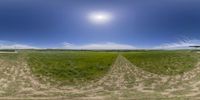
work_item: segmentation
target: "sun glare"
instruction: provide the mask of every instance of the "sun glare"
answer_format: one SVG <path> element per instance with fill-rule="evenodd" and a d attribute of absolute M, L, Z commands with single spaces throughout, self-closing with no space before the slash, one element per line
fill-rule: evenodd
<path fill-rule="evenodd" d="M 109 22 L 112 18 L 111 14 L 103 12 L 97 12 L 93 13 L 90 13 L 89 16 L 90 21 L 94 23 L 101 24 Z"/>

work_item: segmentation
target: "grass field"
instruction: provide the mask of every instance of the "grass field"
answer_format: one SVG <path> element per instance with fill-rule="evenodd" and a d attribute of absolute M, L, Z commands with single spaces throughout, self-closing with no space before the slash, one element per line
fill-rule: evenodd
<path fill-rule="evenodd" d="M 199 56 L 196 53 L 187 51 L 144 51 L 140 52 L 124 52 L 123 55 L 130 61 L 138 67 L 139 67 L 147 71 L 149 71 L 158 74 L 171 75 L 180 74 L 193 68 L 196 63 L 197 63 L 198 59 Z"/>
<path fill-rule="evenodd" d="M 76 52 L 70 51 L 72 52 L 40 52 L 30 53 L 29 56 L 28 63 L 32 70 L 34 74 L 47 76 L 57 81 L 61 81 L 67 83 L 72 83 L 78 81 L 85 81 L 97 79 L 105 74 L 109 69 L 112 63 L 115 61 L 117 54 L 112 52 L 92 52 L 84 51 Z"/>
<path fill-rule="evenodd" d="M 19 55 L 20 54 L 14 53 L 10 53 L 12 54 L 7 53 L 3 53 L 1 54 L 0 52 L 0 59 L 3 60 L 17 60 L 17 59 Z"/>
<path fill-rule="evenodd" d="M 39 99 L 53 99 L 50 97 L 56 97 L 82 99 L 92 99 L 113 100 L 121 98 L 124 99 L 142 99 L 151 98 L 155 99 L 164 98 L 177 97 L 183 98 L 187 97 L 199 99 L 200 92 L 200 65 L 199 61 L 200 55 L 196 50 L 192 52 L 188 50 L 176 51 L 149 51 L 145 50 L 129 51 L 81 51 L 49 50 L 22 50 L 17 53 L 6 53 L 0 54 L 0 95 L 0 99 L 6 99 L 1 97 L 7 97 L 14 100 L 17 97 L 23 97 Z"/>

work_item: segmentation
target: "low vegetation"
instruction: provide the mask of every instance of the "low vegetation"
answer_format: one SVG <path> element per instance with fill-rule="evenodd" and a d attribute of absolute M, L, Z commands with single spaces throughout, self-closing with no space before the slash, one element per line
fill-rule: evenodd
<path fill-rule="evenodd" d="M 123 55 L 136 66 L 141 68 L 147 71 L 149 71 L 158 74 L 171 75 L 180 74 L 193 68 L 197 62 L 198 60 L 198 56 L 195 52 L 183 51 L 143 51 L 139 52 L 124 52 Z"/>
<path fill-rule="evenodd" d="M 13 54 L 15 53 L 11 54 L 7 53 L 3 53 L 1 54 L 0 52 L 0 60 L 17 60 L 17 59 L 19 55 L 20 54 Z"/>
<path fill-rule="evenodd" d="M 57 81 L 61 81 L 67 83 L 73 83 L 77 81 L 85 81 L 83 82 L 90 80 L 97 79 L 102 76 L 107 72 L 114 61 L 115 61 L 117 54 L 113 52 L 97 52 L 81 51 L 75 52 L 77 51 L 72 51 L 64 52 L 66 51 L 60 52 L 50 51 L 48 52 L 37 52 L 29 53 L 28 57 L 28 63 L 31 68 L 33 73 L 37 75 L 41 75 L 49 77 Z"/>
<path fill-rule="evenodd" d="M 15 52 L 15 50 L 13 49 L 0 49 L 0 52 Z"/>
<path fill-rule="evenodd" d="M 17 99 L 18 96 L 20 100 L 23 97 L 27 99 L 31 98 L 40 99 L 51 99 L 55 97 L 81 99 L 103 99 L 143 99 L 150 98 L 155 99 L 173 97 L 176 99 L 186 98 L 192 98 L 199 97 L 200 83 L 200 64 L 196 65 L 200 57 L 199 52 L 186 50 L 174 51 L 147 51 L 143 50 L 131 51 L 92 51 L 46 50 L 21 50 L 16 53 L 0 53 L 0 97 L 5 97 Z M 168 75 L 175 75 L 169 77 Z M 85 81 L 88 84 L 84 84 Z"/>

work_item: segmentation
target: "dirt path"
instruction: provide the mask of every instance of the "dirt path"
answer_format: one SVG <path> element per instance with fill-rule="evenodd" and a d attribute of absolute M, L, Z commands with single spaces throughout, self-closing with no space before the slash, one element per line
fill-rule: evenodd
<path fill-rule="evenodd" d="M 124 95 L 122 94 L 128 91 L 144 93 L 150 94 L 150 97 L 154 97 L 156 93 L 158 96 L 165 97 L 192 97 L 192 98 L 196 97 L 200 97 L 200 63 L 197 64 L 193 70 L 186 72 L 181 75 L 172 76 L 160 75 L 148 72 L 143 70 L 139 68 L 134 65 L 124 57 L 121 55 L 119 55 L 111 69 L 102 79 L 97 82 L 90 85 L 90 90 L 94 90 L 93 92 L 98 91 L 96 90 L 103 91 L 114 91 L 118 93 L 118 97 Z"/>
<path fill-rule="evenodd" d="M 69 86 L 61 87 L 53 86 L 48 83 L 41 83 L 31 72 L 26 62 L 21 58 L 17 61 L 8 61 L 0 60 L 0 99 L 24 99 L 22 98 L 29 99 L 86 99 L 86 100 L 90 99 L 94 100 L 98 99 L 102 100 L 109 99 L 107 100 L 124 99 L 141 99 L 152 98 L 152 100 L 156 98 L 169 98 L 171 99 L 176 97 L 185 98 L 190 98 L 194 99 L 200 97 L 200 63 L 198 63 L 194 69 L 185 73 L 181 75 L 171 76 L 167 76 L 154 74 L 143 70 L 135 66 L 129 61 L 121 55 L 119 55 L 116 60 L 113 64 L 110 70 L 103 78 L 98 81 L 92 82 L 86 86 L 80 87 L 81 86 L 75 87 Z"/>

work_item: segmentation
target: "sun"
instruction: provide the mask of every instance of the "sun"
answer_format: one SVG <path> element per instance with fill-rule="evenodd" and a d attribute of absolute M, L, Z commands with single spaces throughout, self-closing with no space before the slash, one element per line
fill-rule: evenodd
<path fill-rule="evenodd" d="M 99 24 L 104 24 L 110 22 L 112 19 L 112 15 L 110 13 L 102 12 L 92 12 L 94 13 L 90 13 L 89 16 L 89 20 L 94 23 Z"/>

